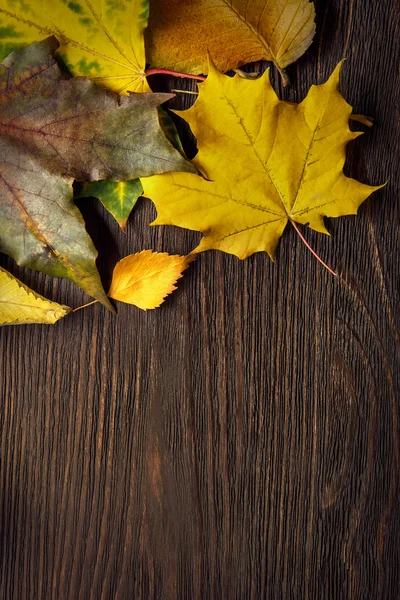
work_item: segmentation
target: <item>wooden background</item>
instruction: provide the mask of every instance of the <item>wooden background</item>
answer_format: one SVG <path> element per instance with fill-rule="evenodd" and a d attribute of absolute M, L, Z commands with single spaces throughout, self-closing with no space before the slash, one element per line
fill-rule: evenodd
<path fill-rule="evenodd" d="M 0 597 L 6 599 L 322 599 L 398 599 L 400 582 L 399 423 L 400 360 L 399 261 L 400 115 L 399 72 L 399 0 L 317 0 L 317 38 L 308 53 L 289 71 L 293 86 L 284 93 L 274 73 L 274 84 L 282 97 L 299 102 L 312 83 L 324 81 L 341 58 L 346 56 L 341 89 L 356 111 L 376 118 L 375 128 L 349 146 L 346 173 L 370 184 L 390 182 L 363 205 L 358 216 L 329 221 L 331 238 L 304 229 L 306 237 L 323 258 L 341 274 L 336 280 L 316 262 L 291 228 L 285 232 L 274 264 L 262 253 L 243 261 L 217 252 L 206 253 L 189 269 L 178 290 L 161 309 L 149 313 L 118 303 L 118 319 L 97 304 L 66 319 L 53 327 L 26 326 L 1 328 L 0 497 Z M 185 254 L 198 242 L 198 234 L 170 227 L 147 228 L 156 211 L 150 202 L 142 198 L 133 213 L 125 236 L 95 200 L 79 201 L 90 232 L 101 251 L 99 264 L 106 286 L 115 260 L 144 247 Z M 42 294 L 77 307 L 87 300 L 76 286 L 18 268 L 3 256 L 0 262 Z M 159 90 L 187 83 L 157 81 Z"/>

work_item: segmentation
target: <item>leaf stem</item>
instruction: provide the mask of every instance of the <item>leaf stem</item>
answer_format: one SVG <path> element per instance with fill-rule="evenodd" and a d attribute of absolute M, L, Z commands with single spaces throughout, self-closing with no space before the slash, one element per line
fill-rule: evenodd
<path fill-rule="evenodd" d="M 76 312 L 87 307 L 92 305 L 98 302 L 98 300 L 94 300 L 84 305 L 78 307 L 72 310 L 72 312 Z"/>
<path fill-rule="evenodd" d="M 276 65 L 277 69 L 280 74 L 282 80 L 282 84 L 285 88 L 289 86 L 290 84 L 290 80 L 285 69 L 282 69 Z"/>
<path fill-rule="evenodd" d="M 177 77 L 199 80 L 200 81 L 205 81 L 206 77 L 199 75 L 194 75 L 175 71 L 166 69 L 159 69 L 155 68 L 153 69 L 149 69 L 145 71 L 145 73 L 146 77 L 159 74 L 170 75 Z"/>
<path fill-rule="evenodd" d="M 176 89 L 172 88 L 171 91 L 173 93 L 181 93 L 185 94 L 198 96 L 198 92 L 191 91 L 187 90 Z"/>
<path fill-rule="evenodd" d="M 337 273 L 334 272 L 319 256 L 313 249 L 306 240 L 300 231 L 298 227 L 294 221 L 290 220 L 294 228 L 302 241 L 309 250 L 320 263 L 334 276 L 337 277 Z"/>

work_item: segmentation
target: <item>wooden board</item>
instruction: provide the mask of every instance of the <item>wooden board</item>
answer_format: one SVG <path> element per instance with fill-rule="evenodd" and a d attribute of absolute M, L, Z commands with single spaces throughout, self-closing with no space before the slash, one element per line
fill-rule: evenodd
<path fill-rule="evenodd" d="M 399 190 L 400 186 L 399 4 L 392 1 L 317 0 L 317 37 L 311 49 L 289 72 L 293 86 L 283 92 L 274 74 L 274 85 L 282 97 L 299 102 L 312 83 L 324 81 L 341 58 L 345 57 L 341 89 L 356 112 L 376 118 L 374 128 L 349 146 L 346 173 L 372 185 L 388 181 L 388 187 L 372 196 L 355 216 L 329 221 L 330 238 L 305 229 L 307 240 L 341 276 L 336 280 L 316 262 L 291 228 L 286 231 L 274 264 L 262 253 L 243 261 L 217 252 L 204 253 L 190 269 L 177 291 L 160 310 L 146 312 L 118 303 L 118 319 L 97 305 L 77 313 L 53 327 L 27 326 L 1 328 L 0 491 L 0 597 L 6 599 L 281 599 L 397 599 L 400 582 L 399 428 L 400 348 L 399 282 L 400 278 Z M 100 254 L 100 266 L 106 286 L 116 259 L 144 248 L 186 253 L 198 242 L 198 234 L 170 227 L 148 228 L 156 210 L 148 200 L 140 200 L 124 236 L 95 200 L 79 201 Z M 0 262 L 42 294 L 77 307 L 86 301 L 78 287 L 18 268 L 3 256 Z M 156 85 L 181 87 L 187 84 L 176 80 Z"/>

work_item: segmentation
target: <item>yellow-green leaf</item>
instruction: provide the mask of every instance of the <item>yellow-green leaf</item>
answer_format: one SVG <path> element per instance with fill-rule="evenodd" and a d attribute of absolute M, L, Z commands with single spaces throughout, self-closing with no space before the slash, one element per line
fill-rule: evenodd
<path fill-rule="evenodd" d="M 133 304 L 144 310 L 157 308 L 165 300 L 166 296 L 173 292 L 176 288 L 175 284 L 189 264 L 194 258 L 189 256 L 170 255 L 166 253 L 154 252 L 150 250 L 145 250 L 139 253 L 128 256 L 118 262 L 114 270 L 111 286 L 108 295 L 112 298 L 126 303 Z"/>
<path fill-rule="evenodd" d="M 7 271 L 0 267 L 0 325 L 23 324 L 37 323 L 46 324 L 53 324 L 60 319 L 67 315 L 72 310 L 68 307 L 51 301 L 38 294 L 29 288 Z"/>
<path fill-rule="evenodd" d="M 83 75 L 102 85 L 119 93 L 150 91 L 145 76 L 145 55 L 143 34 L 147 25 L 149 6 L 149 0 L 18 0 L 2 0 L 0 10 L 0 61 L 16 48 L 41 40 L 51 35 L 57 37 L 61 45 L 57 53 L 73 75 Z"/>
<path fill-rule="evenodd" d="M 119 224 L 122 230 L 125 231 L 127 220 L 140 195 L 144 192 L 139 178 L 122 182 L 107 180 L 96 181 L 83 184 L 82 188 L 76 196 L 78 198 L 91 197 L 95 197 L 99 199 L 107 210 L 112 214 Z"/>
<path fill-rule="evenodd" d="M 280 70 L 297 60 L 308 49 L 315 33 L 315 12 L 313 3 L 308 0 L 185 0 L 153 0 L 150 13 L 149 27 L 145 34 L 148 61 L 155 67 L 164 68 L 193 73 L 207 73 L 207 50 L 211 54 L 218 68 L 222 71 L 236 68 L 241 65 L 263 59 L 273 61 Z"/>
<path fill-rule="evenodd" d="M 231 253 L 243 259 L 255 252 L 266 251 L 272 258 L 278 242 L 288 222 L 307 224 L 316 231 L 327 233 L 324 223 L 324 216 L 335 217 L 356 213 L 359 206 L 370 194 L 382 186 L 369 186 L 343 175 L 346 144 L 362 134 L 350 131 L 348 124 L 352 109 L 338 91 L 340 64 L 325 84 L 312 86 L 305 100 L 298 105 L 279 101 L 269 81 L 268 73 L 253 82 L 236 75 L 233 79 L 221 73 L 211 64 L 208 79 L 199 85 L 199 96 L 193 107 L 179 114 L 186 119 L 197 138 L 199 152 L 194 162 L 207 179 L 191 174 L 174 173 L 142 179 L 144 194 L 156 204 L 158 215 L 153 224 L 169 224 L 203 232 L 203 237 L 196 251 L 216 249 Z"/>

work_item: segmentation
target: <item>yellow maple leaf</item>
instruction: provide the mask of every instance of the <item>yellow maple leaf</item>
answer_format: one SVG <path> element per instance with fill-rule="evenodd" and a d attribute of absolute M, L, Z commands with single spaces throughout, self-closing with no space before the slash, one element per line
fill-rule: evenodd
<path fill-rule="evenodd" d="M 236 68 L 241 65 L 263 59 L 273 61 L 280 70 L 298 59 L 310 45 L 315 33 L 315 12 L 313 3 L 309 0 L 239 0 L 185 0 L 154 0 L 151 6 L 149 27 L 145 34 L 148 60 L 154 66 L 195 73 L 207 73 L 207 50 L 211 53 L 218 68 L 222 71 Z"/>
<path fill-rule="evenodd" d="M 189 124 L 197 138 L 199 152 L 194 162 L 207 179 L 194 174 L 173 173 L 142 179 L 144 194 L 156 204 L 158 215 L 153 225 L 173 225 L 203 232 L 204 236 L 195 252 L 216 249 L 231 253 L 243 259 L 255 252 L 266 251 L 273 258 L 276 246 L 288 222 L 306 224 L 318 232 L 327 233 L 324 223 L 324 216 L 335 217 L 356 213 L 359 206 L 371 193 L 383 186 L 369 186 L 343 175 L 346 144 L 362 134 L 349 131 L 348 122 L 352 109 L 338 91 L 340 64 L 335 70 L 327 82 L 311 88 L 306 98 L 299 104 L 291 104 L 278 99 L 270 83 L 268 73 L 253 82 L 237 75 L 232 78 L 222 74 L 210 63 L 209 77 L 199 85 L 199 96 L 193 107 L 180 113 Z"/>
<path fill-rule="evenodd" d="M 82 75 L 118 93 L 150 91 L 145 76 L 145 68 L 144 31 L 147 25 L 149 6 L 149 0 L 121 0 L 104 2 L 100 0 L 26 0 L 18 2 L 14 0 L 2 0 L 0 10 L 0 60 L 17 47 L 41 40 L 51 35 L 55 36 L 60 42 L 58 53 L 74 76 Z"/>
<path fill-rule="evenodd" d="M 42 324 L 53 324 L 60 319 L 67 315 L 71 310 L 70 308 L 48 300 L 35 292 L 29 288 L 7 271 L 0 267 L 0 325 L 23 324 L 39 323 Z"/>
<path fill-rule="evenodd" d="M 149 250 L 143 251 L 126 257 L 119 261 L 114 269 L 111 286 L 108 295 L 112 298 L 126 303 L 133 304 L 144 310 L 157 308 L 163 302 L 166 297 L 176 289 L 175 283 L 182 276 L 182 272 L 188 267 L 193 258 L 192 256 L 169 255 L 168 253 L 160 253 Z"/>

